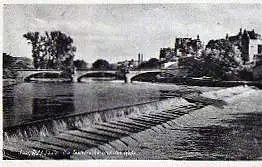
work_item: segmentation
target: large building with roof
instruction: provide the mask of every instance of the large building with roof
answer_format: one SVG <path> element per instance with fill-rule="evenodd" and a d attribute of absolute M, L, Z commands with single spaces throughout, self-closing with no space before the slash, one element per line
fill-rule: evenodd
<path fill-rule="evenodd" d="M 162 68 L 166 68 L 171 65 L 176 66 L 177 66 L 178 60 L 179 59 L 194 56 L 200 55 L 201 50 L 204 48 L 202 43 L 199 37 L 199 35 L 198 34 L 196 39 L 188 38 L 176 38 L 175 40 L 175 44 L 173 48 L 167 47 L 169 48 L 161 48 L 160 51 L 160 61 L 162 65 Z"/>
<path fill-rule="evenodd" d="M 244 30 L 243 32 L 241 27 L 240 30 L 238 34 L 234 36 L 228 36 L 228 34 L 226 35 L 226 39 L 236 46 L 238 46 L 241 52 L 241 56 L 244 63 L 245 64 L 255 64 L 258 58 L 262 56 L 260 56 L 262 53 L 262 39 L 261 35 L 255 32 L 254 29 L 251 31 Z"/>
<path fill-rule="evenodd" d="M 196 39 L 188 38 L 176 38 L 175 47 L 177 57 L 186 56 L 188 56 L 197 55 L 202 48 L 203 48 L 203 44 L 200 39 L 198 34 Z"/>

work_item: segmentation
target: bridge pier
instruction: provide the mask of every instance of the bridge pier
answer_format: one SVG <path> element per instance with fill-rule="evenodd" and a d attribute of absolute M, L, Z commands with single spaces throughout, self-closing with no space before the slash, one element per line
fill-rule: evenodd
<path fill-rule="evenodd" d="M 75 74 L 72 75 L 73 81 L 74 82 L 78 82 L 78 76 Z"/>
<path fill-rule="evenodd" d="M 129 73 L 125 74 L 125 83 L 132 83 L 131 78 L 133 77 L 130 75 L 127 74 Z"/>

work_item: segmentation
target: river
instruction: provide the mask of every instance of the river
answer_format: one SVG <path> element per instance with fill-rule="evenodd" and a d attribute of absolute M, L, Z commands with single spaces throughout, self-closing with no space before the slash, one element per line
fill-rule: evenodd
<path fill-rule="evenodd" d="M 87 113 L 92 111 L 115 108 L 116 107 L 121 107 L 135 104 L 149 102 L 153 100 L 161 100 L 162 91 L 189 89 L 193 89 L 185 86 L 178 86 L 171 84 L 157 84 L 137 82 L 130 84 L 126 84 L 121 81 L 95 81 L 91 79 L 86 80 L 86 82 L 76 83 L 22 83 L 5 88 L 3 92 L 3 105 L 4 117 L 3 126 L 8 127 L 20 124 L 34 120 L 49 118 L 76 113 Z M 196 88 L 192 90 L 196 90 Z"/>

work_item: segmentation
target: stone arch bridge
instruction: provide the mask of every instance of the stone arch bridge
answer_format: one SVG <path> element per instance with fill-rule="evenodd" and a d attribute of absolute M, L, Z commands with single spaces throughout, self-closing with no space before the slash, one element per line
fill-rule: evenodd
<path fill-rule="evenodd" d="M 120 71 L 101 71 L 83 70 L 78 70 L 72 75 L 74 83 L 75 82 L 80 82 L 83 77 L 88 77 L 92 74 L 96 75 L 96 74 L 100 75 L 115 76 L 119 76 L 121 77 L 128 83 L 132 82 L 132 79 L 137 76 L 142 74 L 149 73 L 159 74 L 164 71 L 159 69 L 158 69 L 155 69 L 151 70 L 147 70 L 133 71 L 129 71 L 129 72 L 124 74 L 119 72 Z M 19 82 L 23 82 L 27 79 L 34 76 L 34 75 L 43 73 L 54 74 L 62 74 L 62 71 L 60 70 L 48 69 L 26 69 L 20 70 L 16 70 L 17 74 L 17 78 L 16 78 Z"/>

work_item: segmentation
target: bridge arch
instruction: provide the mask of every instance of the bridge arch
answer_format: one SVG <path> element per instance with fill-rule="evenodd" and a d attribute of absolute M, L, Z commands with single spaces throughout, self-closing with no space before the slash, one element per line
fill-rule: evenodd
<path fill-rule="evenodd" d="M 156 70 L 154 71 L 135 71 L 130 73 L 126 75 L 127 82 L 131 82 L 136 80 L 138 81 L 142 81 L 142 80 L 150 82 L 155 82 L 157 78 L 156 77 L 157 75 L 162 74 L 167 74 L 171 76 L 174 76 L 171 71 L 165 70 Z"/>
<path fill-rule="evenodd" d="M 96 78 L 103 77 L 116 77 L 114 78 L 123 80 L 124 78 L 124 76 L 115 72 L 99 71 L 89 71 L 91 72 L 87 72 L 82 74 L 77 77 L 77 82 L 81 82 L 82 78 L 89 77 L 98 77 Z"/>
<path fill-rule="evenodd" d="M 138 74 L 136 74 L 132 76 L 131 76 L 130 80 L 131 82 L 136 80 L 140 81 L 142 80 L 141 78 L 142 76 L 143 80 L 149 81 L 151 82 L 155 82 L 155 76 L 158 76 L 156 75 L 161 74 L 161 71 L 158 71 L 154 72 L 142 72 Z"/>
<path fill-rule="evenodd" d="M 53 73 L 51 74 L 57 73 L 54 75 L 58 74 L 62 74 L 62 71 L 61 70 L 51 69 L 17 69 L 15 70 L 17 74 L 16 79 L 19 82 L 25 82 L 25 80 L 27 80 L 34 76 L 34 74 L 43 75 L 39 73 Z"/>
<path fill-rule="evenodd" d="M 62 76 L 60 71 L 51 71 L 53 72 L 49 71 L 43 72 L 44 71 L 40 71 L 38 72 L 34 72 L 30 74 L 23 76 L 23 78 L 22 78 L 24 82 L 29 82 L 31 78 L 43 78 L 54 79 L 63 78 L 63 76 Z"/>

